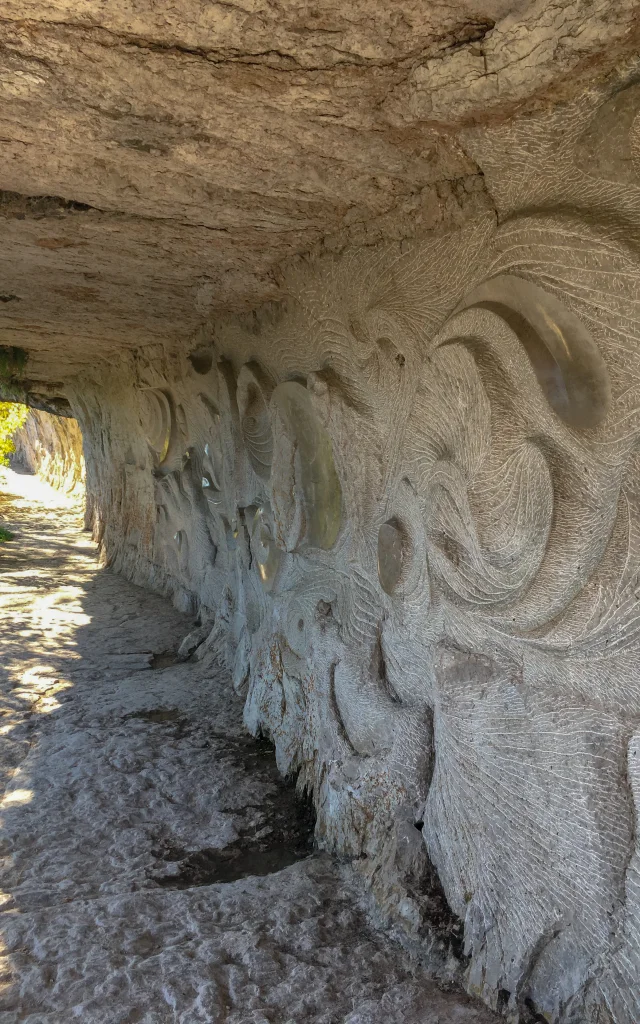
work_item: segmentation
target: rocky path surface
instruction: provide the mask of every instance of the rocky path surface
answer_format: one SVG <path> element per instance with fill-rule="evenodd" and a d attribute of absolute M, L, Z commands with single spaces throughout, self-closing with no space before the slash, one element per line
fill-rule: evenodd
<path fill-rule="evenodd" d="M 193 623 L 165 602 L 99 567 L 76 506 L 32 477 L 9 473 L 0 487 L 0 520 L 17 534 L 14 542 L 0 546 L 0 714 L 2 787 L 0 1022 L 36 1024 L 144 1024 L 214 1022 L 233 1024 L 437 1024 L 486 1024 L 494 1017 L 455 994 L 442 994 L 401 949 L 368 922 L 365 897 L 347 868 L 311 851 L 311 814 L 279 777 L 267 745 L 248 738 L 241 724 L 241 707 L 223 672 L 201 663 L 174 664 L 172 654 Z"/>

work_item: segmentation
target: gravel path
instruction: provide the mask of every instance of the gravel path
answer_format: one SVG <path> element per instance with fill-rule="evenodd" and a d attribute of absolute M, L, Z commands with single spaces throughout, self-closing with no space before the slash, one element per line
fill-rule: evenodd
<path fill-rule="evenodd" d="M 241 723 L 241 707 L 223 672 L 203 663 L 174 664 L 172 654 L 194 623 L 163 601 L 99 567 L 76 506 L 32 477 L 7 472 L 0 494 L 0 522 L 16 532 L 14 542 L 0 545 L 0 692 L 1 858 L 0 1023 L 138 1024 L 225 1022 L 232 1024 L 437 1024 L 486 1024 L 495 1018 L 458 995 L 441 993 L 397 945 L 369 923 L 365 896 L 347 868 L 313 852 L 311 812 L 279 777 L 269 747 L 246 736 Z"/>

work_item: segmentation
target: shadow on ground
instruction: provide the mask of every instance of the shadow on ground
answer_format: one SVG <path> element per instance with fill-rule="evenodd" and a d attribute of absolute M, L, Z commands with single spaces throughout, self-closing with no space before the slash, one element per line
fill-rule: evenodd
<path fill-rule="evenodd" d="M 494 1018 L 460 996 L 438 991 L 423 968 L 368 923 L 365 897 L 349 870 L 312 851 L 313 815 L 278 774 L 269 744 L 249 738 L 242 726 L 241 705 L 224 670 L 212 663 L 176 663 L 171 654 L 195 624 L 164 601 L 97 566 L 94 546 L 82 528 L 81 510 L 32 478 L 11 474 L 0 498 L 0 521 L 17 534 L 14 542 L 0 546 L 0 718 L 2 733 L 2 862 L 0 867 L 2 952 L 0 1007 L 8 1024 L 57 1024 L 75 1018 L 89 1024 L 204 1022 L 299 1024 L 419 1024 L 485 1022 Z"/>

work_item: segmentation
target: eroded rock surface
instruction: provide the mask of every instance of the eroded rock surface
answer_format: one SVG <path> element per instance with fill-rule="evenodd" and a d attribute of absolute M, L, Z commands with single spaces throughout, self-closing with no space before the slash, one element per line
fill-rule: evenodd
<path fill-rule="evenodd" d="M 0 513 L 17 533 L 17 541 L 0 550 L 2 723 L 2 985 L 0 1000 L 3 1020 L 39 1024 L 78 1018 L 90 1024 L 185 1022 L 304 1022 L 489 1024 L 491 1016 L 461 997 L 438 991 L 420 966 L 368 923 L 366 898 L 349 871 L 312 852 L 304 807 L 280 779 L 271 754 L 248 737 L 241 721 L 241 705 L 222 671 L 202 662 L 152 669 L 152 656 L 176 647 L 191 622 L 161 600 L 96 567 L 94 547 L 82 531 L 78 508 L 26 477 L 12 477 L 0 496 Z M 253 865 L 240 864 L 240 880 L 213 884 L 213 862 L 231 864 L 239 844 L 255 854 Z M 210 874 L 187 873 L 207 852 Z"/>
<path fill-rule="evenodd" d="M 449 971 L 514 1023 L 543 1019 L 564 1024 L 636 1024 L 640 1017 L 640 894 L 638 818 L 640 520 L 639 453 L 640 105 L 636 3 L 589 2 L 380 5 L 364 0 L 350 7 L 188 5 L 179 15 L 141 5 L 10 3 L 1 25 L 4 43 L 0 216 L 6 228 L 0 303 L 4 342 L 29 349 L 25 373 L 0 384 L 76 416 L 84 434 L 90 519 L 105 562 L 140 585 L 161 592 L 199 623 L 179 655 L 217 659 L 229 672 L 250 732 L 271 737 L 280 769 L 313 794 L 318 845 L 353 861 L 386 916 L 423 950 L 434 970 Z M 216 860 L 189 861 L 195 873 Z"/>
<path fill-rule="evenodd" d="M 320 2 L 221 4 L 190 0 L 177 6 L 150 3 L 8 0 L 0 17 L 0 221 L 4 243 L 0 255 L 3 343 L 28 344 L 33 353 L 31 369 L 38 379 L 58 381 L 71 366 L 91 366 L 123 347 L 177 341 L 213 311 L 244 310 L 280 297 L 281 265 L 307 251 L 371 243 L 453 228 L 492 203 L 483 186 L 481 170 L 458 135 L 461 125 L 503 119 L 522 105 L 541 105 L 589 87 L 595 75 L 611 74 L 639 46 L 636 0 L 457 0 L 453 3 Z"/>
<path fill-rule="evenodd" d="M 355 858 L 385 911 L 428 947 L 444 931 L 458 949 L 468 989 L 515 1016 L 535 1012 L 556 1020 L 597 1020 L 605 1004 L 617 1022 L 639 1017 L 633 981 L 638 952 L 636 864 L 637 626 L 637 477 L 638 263 L 632 239 L 640 214 L 635 174 L 636 85 L 620 96 L 621 128 L 608 121 L 610 162 L 584 163 L 597 146 L 602 116 L 594 99 L 489 129 L 469 128 L 465 143 L 483 168 L 501 216 L 485 215 L 444 237 L 349 253 L 289 274 L 284 306 L 245 318 L 219 318 L 181 350 L 142 349 L 98 388 L 76 392 L 91 451 L 115 454 L 90 460 L 89 489 L 110 497 L 98 509 L 97 532 L 113 566 L 144 585 L 159 587 L 212 625 L 208 644 L 229 666 L 250 730 L 272 736 L 282 772 L 294 771 L 315 796 L 318 839 L 326 848 Z M 449 917 L 443 925 L 433 906 L 433 878 L 442 886 Z M 625 159 L 623 180 L 612 180 L 615 160 Z"/>

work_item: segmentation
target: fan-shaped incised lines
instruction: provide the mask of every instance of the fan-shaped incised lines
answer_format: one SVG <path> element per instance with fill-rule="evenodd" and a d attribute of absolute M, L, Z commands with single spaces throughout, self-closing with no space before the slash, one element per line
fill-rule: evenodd
<path fill-rule="evenodd" d="M 273 440 L 268 405 L 268 400 L 272 387 L 258 365 L 251 363 L 241 367 L 237 383 L 237 400 L 241 429 L 250 462 L 257 475 L 266 480 L 270 476 L 273 453 Z"/>
<path fill-rule="evenodd" d="M 378 644 L 374 643 L 370 667 L 345 652 L 342 659 L 336 666 L 333 679 L 333 695 L 335 699 L 335 707 L 350 743 L 361 756 L 376 756 L 389 751 L 393 745 L 394 735 L 402 716 L 398 698 L 378 674 L 384 675 L 384 660 Z"/>
<path fill-rule="evenodd" d="M 209 416 L 216 433 L 220 433 L 221 415 L 218 406 L 206 395 L 201 393 L 199 397 Z"/>
<path fill-rule="evenodd" d="M 318 393 L 329 390 L 335 395 L 339 396 L 340 400 L 348 407 L 361 415 L 366 416 L 370 414 L 370 405 L 366 399 L 366 394 L 360 383 L 352 373 L 349 377 L 340 373 L 334 366 L 326 365 L 314 375 L 315 381 L 313 386 L 307 381 L 308 387 Z"/>
<path fill-rule="evenodd" d="M 533 445 L 521 447 L 501 465 L 503 488 L 497 489 L 498 466 L 488 465 L 481 493 L 487 505 L 481 516 L 474 515 L 466 483 L 456 466 L 443 462 L 434 468 L 430 485 L 429 562 L 431 569 L 451 598 L 488 609 L 514 600 L 525 592 L 539 571 L 547 548 L 552 510 L 552 492 L 550 476 L 544 459 Z M 491 546 L 483 545 L 479 526 Z"/>
<path fill-rule="evenodd" d="M 336 543 L 341 526 L 342 492 L 333 459 L 331 438 L 320 422 L 306 389 L 297 382 L 287 381 L 277 386 L 272 397 L 272 404 L 288 440 L 289 453 L 292 461 L 283 466 L 273 493 L 274 513 L 284 521 L 298 524 L 295 528 L 296 537 L 289 538 L 289 543 L 296 547 L 315 547 L 328 550 Z M 297 514 L 291 505 L 303 504 Z"/>
<path fill-rule="evenodd" d="M 553 295 L 530 282 L 512 275 L 500 275 L 481 284 L 467 296 L 456 312 L 472 308 L 486 309 L 498 316 L 511 328 L 525 349 L 545 396 L 558 416 L 574 429 L 585 429 L 597 426 L 607 414 L 611 401 L 609 377 L 606 366 L 597 346 L 583 323 Z"/>

